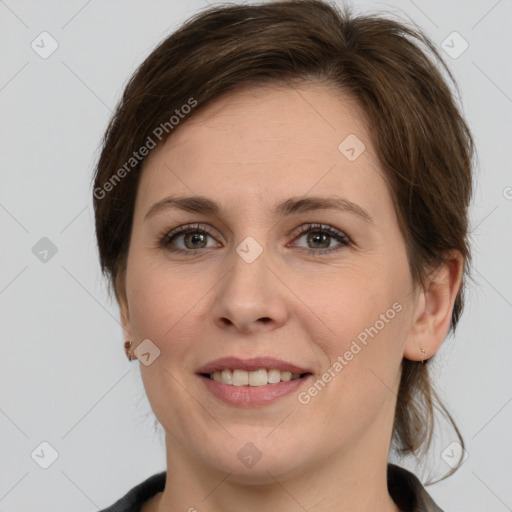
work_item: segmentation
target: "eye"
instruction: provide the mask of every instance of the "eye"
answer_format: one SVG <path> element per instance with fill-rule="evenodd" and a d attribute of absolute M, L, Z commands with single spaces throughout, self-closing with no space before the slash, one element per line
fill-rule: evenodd
<path fill-rule="evenodd" d="M 181 226 L 164 235 L 159 238 L 159 246 L 176 253 L 190 254 L 200 250 L 206 248 L 207 238 L 212 236 L 209 228 L 206 226 L 200 229 L 200 224 L 193 226 Z M 181 238 L 185 247 L 183 248 L 169 247 L 176 242 L 175 240 Z"/>
<path fill-rule="evenodd" d="M 206 225 L 197 224 L 180 226 L 170 232 L 164 232 L 159 238 L 159 246 L 174 253 L 184 254 L 189 256 L 198 253 L 207 248 L 208 237 L 213 238 L 210 228 Z M 328 225 L 316 224 L 305 224 L 299 228 L 299 234 L 295 236 L 294 241 L 306 238 L 306 243 L 318 246 L 315 248 L 300 248 L 307 252 L 314 255 L 327 253 L 338 250 L 351 244 L 350 239 L 340 231 Z M 176 247 L 177 240 L 181 240 L 183 244 L 182 247 Z M 339 242 L 337 245 L 331 246 L 333 238 Z"/>
<path fill-rule="evenodd" d="M 306 252 L 317 254 L 325 254 L 330 252 L 339 250 L 343 247 L 349 246 L 351 243 L 348 237 L 341 232 L 329 225 L 315 224 L 307 224 L 299 227 L 299 236 L 293 240 L 297 240 L 306 237 L 306 243 L 316 245 L 320 245 L 320 249 L 314 249 L 306 248 Z M 331 248 L 331 242 L 333 238 L 340 243 Z"/>

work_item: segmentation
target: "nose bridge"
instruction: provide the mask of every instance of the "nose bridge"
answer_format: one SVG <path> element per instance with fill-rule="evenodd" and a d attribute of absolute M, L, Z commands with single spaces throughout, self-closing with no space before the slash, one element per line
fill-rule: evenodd
<path fill-rule="evenodd" d="M 252 236 L 246 236 L 233 250 L 230 256 L 230 268 L 217 292 L 214 309 L 215 319 L 233 324 L 244 330 L 250 329 L 251 324 L 260 320 L 280 322 L 284 319 L 285 305 L 280 294 L 277 278 L 272 270 L 272 263 L 269 259 L 271 251 L 266 249 L 266 241 L 261 240 L 266 234 L 260 229 L 258 237 L 261 241 Z"/>
<path fill-rule="evenodd" d="M 268 260 L 269 256 L 266 242 L 262 240 L 263 234 L 258 236 L 261 243 L 253 236 L 247 236 L 235 247 L 231 256 L 231 261 L 232 265 L 231 270 L 227 277 L 229 284 L 230 291 L 235 293 L 247 302 L 251 302 L 250 298 L 254 296 L 254 300 L 262 300 L 257 298 L 258 295 L 265 294 L 268 284 L 268 280 L 266 274 L 271 271 L 266 267 L 271 264 Z"/>

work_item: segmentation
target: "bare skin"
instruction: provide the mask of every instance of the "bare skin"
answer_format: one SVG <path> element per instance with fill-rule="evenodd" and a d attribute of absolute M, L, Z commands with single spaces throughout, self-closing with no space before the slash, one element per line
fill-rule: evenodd
<path fill-rule="evenodd" d="M 249 88 L 222 98 L 184 123 L 164 145 L 153 150 L 146 161 L 137 196 L 121 313 L 126 338 L 137 344 L 147 338 L 159 348 L 161 354 L 149 366 L 140 366 L 145 389 L 154 413 L 166 432 L 167 478 L 166 489 L 145 504 L 144 512 L 188 511 L 217 512 L 269 510 L 323 512 L 399 512 L 387 490 L 386 473 L 402 358 L 418 361 L 435 355 L 447 334 L 455 297 L 460 286 L 463 258 L 457 253 L 433 275 L 427 291 L 413 283 L 393 204 L 360 111 L 353 102 L 322 85 L 312 83 L 296 89 L 284 87 Z M 245 358 L 263 355 L 278 358 L 309 369 L 313 376 L 298 389 L 311 400 L 304 404 L 295 392 L 266 405 L 242 408 L 224 403 L 211 393 L 196 372 L 205 364 L 224 355 Z M 276 217 L 271 213 L 275 206 L 292 197 L 305 198 L 314 196 L 344 198 L 362 207 L 373 218 L 371 222 L 350 211 L 322 209 Z M 222 205 L 218 215 L 166 209 L 145 218 L 152 205 L 170 195 L 204 195 Z M 353 133 L 367 148 L 352 162 L 337 147 L 349 134 Z M 235 250 L 248 236 L 257 241 L 263 252 L 250 264 Z M 307 391 L 341 356 L 346 363 L 314 397 Z M 378 331 L 349 361 L 345 355 L 358 335 L 374 325 Z M 248 443 L 253 443 L 262 455 L 259 462 L 247 468 L 236 454 Z M 192 235 L 180 234 L 165 247 L 159 245 L 159 237 L 179 226 L 197 227 Z M 301 233 L 296 229 L 309 224 L 330 226 L 349 239 L 349 246 L 317 228 Z M 401 306 L 390 319 L 393 304 Z"/>

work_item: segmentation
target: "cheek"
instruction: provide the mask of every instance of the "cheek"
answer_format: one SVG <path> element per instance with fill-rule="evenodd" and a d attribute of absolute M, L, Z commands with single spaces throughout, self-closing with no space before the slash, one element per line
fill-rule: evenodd
<path fill-rule="evenodd" d="M 347 307 L 343 307 L 343 300 L 350 297 L 341 293 L 342 299 L 336 307 L 331 305 L 329 312 L 332 327 L 336 334 L 325 338 L 319 347 L 329 360 L 323 367 L 323 372 L 301 398 L 303 403 L 310 399 L 312 407 L 324 411 L 334 421 L 325 423 L 326 436 L 333 436 L 337 439 L 339 426 L 344 425 L 343 429 L 348 437 L 365 431 L 388 403 L 391 409 L 399 386 L 400 368 L 403 355 L 403 343 L 404 335 L 402 315 L 406 315 L 404 306 L 390 294 L 381 290 L 381 294 L 367 295 L 367 301 L 362 301 L 360 296 L 357 301 L 347 302 Z"/>
<path fill-rule="evenodd" d="M 332 319 L 330 323 L 336 334 L 329 336 L 323 350 L 328 354 L 329 364 L 333 365 L 335 361 L 341 361 L 345 371 L 348 367 L 357 373 L 360 366 L 378 371 L 388 372 L 396 367 L 396 362 L 401 360 L 403 350 L 404 336 L 401 316 L 404 310 L 400 302 L 389 297 L 380 296 L 380 303 L 366 304 L 362 307 L 352 306 L 343 310 L 334 308 L 331 312 Z"/>
<path fill-rule="evenodd" d="M 168 263 L 155 262 L 155 258 L 145 257 L 139 257 L 135 254 L 128 267 L 127 291 L 128 301 L 130 305 L 130 317 L 132 328 L 141 337 L 152 339 L 158 344 L 168 338 L 176 338 L 176 333 L 188 314 L 194 314 L 194 308 L 199 303 L 204 293 L 203 287 L 200 282 L 189 275 L 180 274 L 170 267 Z"/>
<path fill-rule="evenodd" d="M 405 337 L 404 320 L 406 314 L 406 283 L 398 274 L 391 280 L 386 269 L 373 266 L 371 272 L 360 269 L 332 274 L 330 279 L 323 282 L 326 293 L 320 295 L 321 286 L 309 292 L 309 301 L 321 322 L 316 321 L 316 325 L 328 327 L 324 335 L 317 330 L 318 336 L 311 337 L 327 358 L 323 358 L 325 370 L 339 362 L 331 371 L 338 375 L 342 373 L 356 384 L 357 379 L 371 370 L 380 375 L 381 373 L 391 379 L 399 366 L 402 356 Z"/>

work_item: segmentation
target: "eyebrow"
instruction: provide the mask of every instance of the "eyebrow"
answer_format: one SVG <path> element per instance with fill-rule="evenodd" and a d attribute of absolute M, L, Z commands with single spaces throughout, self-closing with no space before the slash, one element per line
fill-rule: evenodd
<path fill-rule="evenodd" d="M 344 198 L 337 196 L 319 197 L 321 196 L 310 196 L 308 197 L 292 197 L 280 204 L 276 206 L 272 213 L 276 217 L 284 217 L 289 215 L 303 213 L 318 210 L 337 210 L 354 214 L 370 224 L 374 224 L 374 220 L 367 211 L 360 206 Z M 174 208 L 193 213 L 199 213 L 208 215 L 219 215 L 221 208 L 220 204 L 207 197 L 195 195 L 197 196 L 169 196 L 153 204 L 146 214 L 143 220 L 146 220 L 160 212 Z"/>

